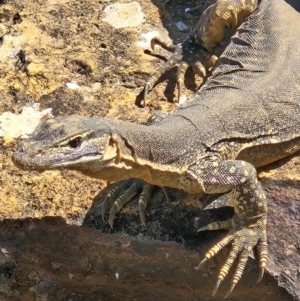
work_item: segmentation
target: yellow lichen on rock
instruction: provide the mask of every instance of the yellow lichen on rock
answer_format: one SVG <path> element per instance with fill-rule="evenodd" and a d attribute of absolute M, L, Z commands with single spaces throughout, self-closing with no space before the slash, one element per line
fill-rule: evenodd
<path fill-rule="evenodd" d="M 27 74 L 30 76 L 34 76 L 39 74 L 40 75 L 44 75 L 45 67 L 45 65 L 43 64 L 34 63 L 30 63 L 27 67 Z"/>

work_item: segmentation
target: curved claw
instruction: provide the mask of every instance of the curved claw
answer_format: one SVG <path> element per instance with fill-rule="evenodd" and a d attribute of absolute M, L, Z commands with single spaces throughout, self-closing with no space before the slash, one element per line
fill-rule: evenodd
<path fill-rule="evenodd" d="M 209 230 L 208 225 L 206 226 L 204 226 L 198 229 L 197 232 L 200 232 L 204 231 Z"/>
<path fill-rule="evenodd" d="M 115 216 L 115 214 L 119 211 L 117 205 L 115 204 L 114 203 L 110 211 L 109 218 L 108 222 L 111 228 L 112 230 L 113 228 L 113 224 Z"/>
<path fill-rule="evenodd" d="M 226 294 L 224 298 L 225 299 L 227 299 L 232 292 L 236 285 L 236 283 L 232 283 L 232 284 L 229 290 Z"/>
<path fill-rule="evenodd" d="M 109 216 L 109 223 L 112 229 L 113 227 L 113 223 L 115 216 L 116 213 L 127 203 L 137 194 L 138 188 L 136 183 L 133 183 L 125 192 L 124 194 L 119 197 L 118 198 L 114 203 L 111 209 Z"/>
<path fill-rule="evenodd" d="M 110 195 L 107 195 L 105 199 L 101 205 L 101 212 L 102 220 L 104 223 L 105 219 L 105 213 L 109 203 L 110 203 L 111 199 Z"/>
<path fill-rule="evenodd" d="M 265 270 L 265 268 L 261 268 L 259 272 L 259 276 L 257 282 L 258 283 L 262 280 Z"/>
<path fill-rule="evenodd" d="M 146 104 L 146 98 L 148 93 L 151 88 L 150 84 L 147 82 L 144 88 L 143 101 L 143 105 L 145 108 Z"/>
<path fill-rule="evenodd" d="M 213 290 L 212 296 L 215 296 L 216 293 L 222 281 L 223 280 L 219 279 L 218 280 Z"/>
<path fill-rule="evenodd" d="M 198 270 L 202 267 L 200 266 L 204 266 L 203 265 L 207 260 L 208 262 L 208 258 L 205 257 L 196 267 L 193 268 L 196 270 Z"/>
<path fill-rule="evenodd" d="M 141 221 L 144 226 L 146 226 L 145 211 L 146 208 L 149 200 L 151 196 L 154 186 L 150 184 L 146 183 L 144 186 L 139 198 L 139 213 Z"/>
<path fill-rule="evenodd" d="M 143 203 L 139 202 L 139 213 L 142 224 L 146 227 L 146 222 L 145 213 L 146 205 Z"/>
<path fill-rule="evenodd" d="M 260 268 L 259 275 L 257 282 L 260 282 L 263 277 L 267 262 L 268 253 L 268 249 L 267 240 L 265 236 L 261 241 L 260 240 L 257 247 L 259 259 L 259 264 Z"/>
<path fill-rule="evenodd" d="M 194 73 L 198 75 L 202 78 L 205 78 L 206 76 L 206 70 L 202 63 L 199 61 L 198 61 L 194 63 L 193 68 Z"/>
<path fill-rule="evenodd" d="M 198 229 L 197 232 L 199 232 L 209 230 L 211 231 L 212 230 L 229 229 L 233 227 L 233 220 L 231 219 L 227 219 L 229 220 L 213 222 L 209 224 Z"/>
<path fill-rule="evenodd" d="M 161 38 L 157 37 L 153 37 L 155 38 L 152 38 L 150 42 L 151 48 L 153 51 L 156 44 L 157 45 L 158 45 L 164 49 L 170 52 L 172 52 L 176 49 L 177 45 L 174 45 L 169 43 L 169 44 L 161 40 Z"/>
<path fill-rule="evenodd" d="M 161 188 L 162 188 L 164 194 L 167 201 L 168 202 L 170 203 L 170 199 L 167 192 L 166 187 L 162 186 Z"/>
<path fill-rule="evenodd" d="M 102 220 L 105 221 L 105 213 L 107 208 L 109 204 L 112 200 L 117 198 L 117 197 L 123 189 L 124 191 L 125 186 L 127 186 L 127 184 L 125 181 L 114 188 L 110 190 L 105 199 L 101 205 L 101 212 Z"/>

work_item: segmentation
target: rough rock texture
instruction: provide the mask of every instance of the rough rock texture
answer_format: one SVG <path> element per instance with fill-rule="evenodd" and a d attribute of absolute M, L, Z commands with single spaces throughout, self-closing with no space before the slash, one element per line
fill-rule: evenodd
<path fill-rule="evenodd" d="M 117 215 L 113 231 L 99 217 L 99 203 L 106 190 L 98 197 L 98 193 L 106 184 L 71 171 L 28 172 L 17 169 L 9 160 L 17 142 L 5 132 L 0 139 L 0 276 L 0 300 L 163 300 L 221 300 L 228 288 L 230 278 L 222 284 L 216 297 L 210 298 L 219 268 L 224 260 L 226 252 L 220 254 L 200 271 L 194 271 L 193 267 L 199 262 L 210 245 L 225 233 L 221 231 L 196 234 L 196 229 L 212 220 L 225 219 L 233 213 L 231 208 L 211 209 L 228 203 L 228 196 L 219 197 L 208 210 L 202 211 L 197 200 L 185 200 L 186 196 L 178 191 L 169 190 L 170 203 L 166 201 L 161 190 L 157 189 L 147 211 L 147 229 L 141 225 L 134 202 Z M 25 107 L 32 107 L 34 103 L 40 103 L 41 109 L 52 108 L 52 115 L 77 114 L 105 116 L 144 123 L 154 110 L 161 109 L 168 112 L 175 108 L 172 104 L 175 68 L 164 76 L 148 97 L 148 107 L 140 108 L 141 94 L 147 75 L 157 67 L 168 54 L 159 48 L 156 55 L 152 55 L 145 41 L 154 31 L 178 43 L 187 35 L 177 30 L 176 23 L 181 21 L 191 28 L 197 21 L 200 14 L 212 1 L 160 1 L 140 0 L 131 7 L 108 16 L 114 1 L 76 0 L 47 0 L 9 1 L 0 1 L 0 116 L 7 111 L 17 114 Z M 268 226 L 270 249 L 269 272 L 260 284 L 255 284 L 258 273 L 255 260 L 250 260 L 241 281 L 229 300 L 285 300 L 300 299 L 300 193 L 299 189 L 300 173 L 300 161 L 296 156 L 263 169 L 260 174 L 269 199 L 269 222 Z M 191 72 L 187 75 L 185 95 L 192 94 L 201 80 L 194 78 Z M 138 27 L 132 22 L 128 22 L 128 11 L 133 16 L 140 9 L 145 17 L 134 20 L 142 23 Z M 119 16 L 114 27 L 106 21 Z M 205 199 L 207 204 L 218 197 L 213 196 Z M 293 4 L 299 9 L 299 0 L 293 0 Z M 200 6 L 186 14 L 185 8 L 194 8 Z"/>

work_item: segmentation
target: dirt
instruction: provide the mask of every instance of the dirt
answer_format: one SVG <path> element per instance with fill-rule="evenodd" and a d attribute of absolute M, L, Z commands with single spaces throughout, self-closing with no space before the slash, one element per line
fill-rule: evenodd
<path fill-rule="evenodd" d="M 154 300 L 221 300 L 229 287 L 229 280 L 224 283 L 216 297 L 211 297 L 218 270 L 224 260 L 227 250 L 199 271 L 193 269 L 199 262 L 210 245 L 224 235 L 223 231 L 197 234 L 196 229 L 212 220 L 232 216 L 232 208 L 212 209 L 220 205 L 229 204 L 227 196 L 209 198 L 205 196 L 203 203 L 210 203 L 213 199 L 217 199 L 209 210 L 201 211 L 198 200 L 188 199 L 181 191 L 168 190 L 170 202 L 166 200 L 162 191 L 157 189 L 146 213 L 147 227 L 142 226 L 138 216 L 136 202 L 132 202 L 116 217 L 113 231 L 99 213 L 99 205 L 105 194 L 107 183 L 86 177 L 74 171 L 23 171 L 12 164 L 11 156 L 19 140 L 4 134 L 0 139 L 0 300 Z M 140 0 L 133 7 L 144 14 L 140 24 L 111 25 L 105 9 L 116 2 L 89 0 L 27 0 L 0 1 L 0 115 L 6 111 L 19 115 L 25 107 L 31 107 L 36 103 L 40 103 L 40 110 L 51 108 L 54 116 L 72 114 L 109 117 L 144 123 L 157 110 L 169 112 L 175 109 L 174 98 L 176 67 L 164 75 L 148 96 L 146 108 L 142 106 L 142 90 L 148 75 L 153 72 L 170 54 L 158 48 L 153 54 L 143 35 L 153 31 L 175 43 L 182 41 L 187 34 L 177 29 L 176 22 L 182 21 L 192 29 L 201 13 L 212 1 L 178 1 Z M 246 301 L 255 298 L 262 300 L 291 300 L 299 298 L 300 267 L 299 262 L 300 234 L 299 193 L 297 188 L 300 180 L 299 159 L 295 157 L 260 171 L 260 176 L 268 193 L 272 215 L 269 222 L 269 237 L 271 253 L 269 272 L 260 284 L 256 285 L 257 269 L 255 260 L 250 259 L 241 282 L 229 299 Z M 187 97 L 195 92 L 201 80 L 188 72 L 183 92 Z M 186 8 L 197 8 L 188 13 L 184 12 Z M 129 19 L 127 7 L 125 21 Z"/>

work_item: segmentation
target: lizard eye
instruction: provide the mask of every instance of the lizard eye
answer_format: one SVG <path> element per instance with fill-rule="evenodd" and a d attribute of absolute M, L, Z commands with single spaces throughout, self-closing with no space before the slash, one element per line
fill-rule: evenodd
<path fill-rule="evenodd" d="M 69 144 L 69 147 L 73 148 L 77 148 L 81 145 L 82 141 L 82 138 L 81 137 L 77 137 L 69 141 L 68 146 Z"/>

